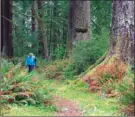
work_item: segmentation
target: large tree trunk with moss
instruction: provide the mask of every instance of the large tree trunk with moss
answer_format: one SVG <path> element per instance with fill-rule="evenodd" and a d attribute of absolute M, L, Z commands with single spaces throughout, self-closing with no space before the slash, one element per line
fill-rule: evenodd
<path fill-rule="evenodd" d="M 76 43 L 76 41 L 82 40 L 86 40 L 90 39 L 90 1 L 84 0 L 70 0 L 69 3 L 69 13 L 68 18 L 69 16 L 68 28 L 68 32 L 67 47 L 67 53 L 70 53 L 72 48 L 72 44 Z"/>
<path fill-rule="evenodd" d="M 2 14 L 1 18 L 2 28 L 2 33 L 1 31 L 2 35 L 1 37 L 2 39 L 2 48 L 1 46 L 2 55 L 10 58 L 13 57 L 13 51 L 12 36 L 12 22 L 11 24 L 12 20 L 12 0 L 2 0 L 1 3 L 2 7 L 2 11 L 1 16 Z"/>
<path fill-rule="evenodd" d="M 122 61 L 128 63 L 132 65 L 134 64 L 134 1 L 116 1 L 114 0 L 112 6 L 113 4 L 112 19 L 111 36 L 110 41 L 110 45 L 109 52 L 107 57 L 109 57 L 109 58 L 115 55 Z"/>
<path fill-rule="evenodd" d="M 94 68 L 88 71 L 84 77 L 82 79 L 90 84 L 90 89 L 91 91 L 95 88 L 96 90 L 98 82 L 97 84 L 93 79 L 93 78 L 97 78 L 101 80 L 105 77 L 101 75 L 109 74 L 112 79 L 115 74 L 115 78 L 121 79 L 125 76 L 122 75 L 126 73 L 126 68 L 128 64 L 133 66 L 134 64 L 134 1 L 119 1 L 113 0 L 112 7 L 112 22 L 110 40 L 110 46 L 107 54 L 104 60 L 98 65 Z M 92 84 L 94 81 L 94 85 Z M 96 88 L 94 87 L 96 86 Z"/>

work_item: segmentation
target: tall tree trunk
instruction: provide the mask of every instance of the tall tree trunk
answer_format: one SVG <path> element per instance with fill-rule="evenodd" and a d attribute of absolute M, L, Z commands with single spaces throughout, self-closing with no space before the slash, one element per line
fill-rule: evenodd
<path fill-rule="evenodd" d="M 69 7 L 68 11 L 69 9 L 68 14 L 68 35 L 67 40 L 66 44 L 67 42 L 66 46 L 67 44 L 66 49 L 66 56 L 69 56 L 70 52 L 71 54 L 72 46 L 72 42 L 73 36 L 72 38 L 73 34 L 72 35 L 73 31 L 73 6 L 74 8 L 73 3 L 71 0 L 69 2 Z"/>
<path fill-rule="evenodd" d="M 93 86 L 90 80 L 90 79 L 93 80 L 93 77 L 98 77 L 99 79 L 98 73 L 106 74 L 106 73 L 113 76 L 114 74 L 118 73 L 117 76 L 115 74 L 115 78 L 120 79 L 124 78 L 123 77 L 123 73 L 125 75 L 127 67 L 128 64 L 132 66 L 134 66 L 134 27 L 134 1 L 127 1 L 119 0 L 121 1 L 113 0 L 112 7 L 112 23 L 111 30 L 110 45 L 108 53 L 103 61 L 98 65 L 94 68 L 89 70 L 83 78 L 83 80 L 89 83 L 90 83 L 90 90 L 92 91 L 94 87 Z M 111 69 L 109 72 L 108 69 Z M 112 66 L 113 65 L 115 66 Z"/>
<path fill-rule="evenodd" d="M 3 31 L 2 26 L 3 28 L 3 22 L 4 18 L 1 16 L 1 51 L 2 53 L 4 44 L 3 40 L 4 42 L 3 37 L 4 39 Z M 1 14 L 2 16 L 4 13 L 4 2 L 2 1 L 0 2 L 1 4 Z"/>
<path fill-rule="evenodd" d="M 32 17 L 31 15 L 31 33 L 34 34 L 35 34 L 36 28 L 37 28 L 36 19 L 35 17 L 36 13 L 35 14 L 36 10 L 35 12 L 36 8 L 36 1 L 34 0 L 32 0 L 31 13 Z M 39 39 L 37 39 L 36 50 L 36 54 L 38 57 L 39 52 L 40 54 L 39 43 Z"/>
<path fill-rule="evenodd" d="M 43 44 L 44 49 L 43 52 L 44 50 L 44 55 L 45 59 L 47 59 L 48 61 L 49 57 L 48 44 L 48 42 L 46 36 L 46 31 L 45 22 L 43 18 L 44 14 L 44 10 L 43 7 L 44 1 L 37 1 L 38 9 L 38 13 L 39 11 L 37 18 L 38 23 L 39 27 L 39 32 L 40 30 L 39 37 L 40 39 L 41 37 Z"/>
<path fill-rule="evenodd" d="M 41 31 L 41 26 L 39 22 L 40 20 L 39 13 L 38 15 L 39 9 L 38 11 L 38 6 L 37 2 L 39 2 L 37 0 L 33 0 L 33 15 L 36 20 L 37 20 L 38 28 L 38 37 L 37 41 L 38 39 L 37 50 L 37 55 L 41 55 L 43 52 L 44 48 L 43 41 L 41 37 L 41 33 L 40 29 Z"/>
<path fill-rule="evenodd" d="M 46 36 L 46 30 L 44 18 L 44 11 L 43 7 L 44 1 L 40 0 L 41 1 L 36 0 L 32 1 L 35 3 L 33 3 L 35 7 L 34 8 L 34 12 L 33 12 L 35 15 L 35 17 L 38 23 L 39 35 L 38 39 L 39 43 L 39 48 L 40 46 L 39 51 L 39 53 L 41 53 L 43 49 L 44 57 L 44 58 L 48 60 L 49 58 L 48 43 Z M 38 8 L 38 12 L 37 10 Z"/>
<path fill-rule="evenodd" d="M 69 16 L 68 28 L 68 32 L 67 47 L 67 52 L 68 54 L 71 50 L 72 48 L 72 44 L 76 43 L 76 41 L 82 40 L 86 40 L 90 39 L 90 1 L 82 0 L 83 1 L 79 0 L 70 0 L 69 5 L 69 14 L 68 18 Z"/>
<path fill-rule="evenodd" d="M 87 1 L 83 0 L 85 1 L 75 0 L 77 1 L 72 1 L 74 6 L 73 11 L 73 41 L 82 40 L 88 40 L 90 37 L 90 1 Z"/>
<path fill-rule="evenodd" d="M 31 28 L 32 32 L 35 32 L 36 28 L 36 20 L 34 16 L 35 15 L 35 11 L 34 8 L 35 10 L 35 5 L 34 0 L 32 0 L 31 15 L 32 13 L 31 22 L 32 27 Z"/>
<path fill-rule="evenodd" d="M 1 16 L 2 14 L 1 18 L 2 22 L 2 46 L 1 50 L 4 56 L 6 56 L 10 58 L 13 57 L 13 51 L 12 36 L 12 22 L 11 24 L 12 18 L 12 0 L 2 0 L 2 11 Z"/>
<path fill-rule="evenodd" d="M 54 22 L 53 25 L 53 53 L 57 47 L 58 35 L 58 28 L 56 22 Z M 57 19 L 58 13 L 57 8 L 58 10 L 58 6 L 56 5 L 58 5 L 58 1 L 56 0 L 52 2 L 54 2 L 53 14 L 53 18 L 56 19 Z"/>
<path fill-rule="evenodd" d="M 52 31 L 53 27 L 52 29 L 53 25 L 52 27 L 53 14 L 53 10 L 51 5 L 50 8 L 50 16 L 51 20 L 50 23 L 49 36 L 50 40 L 49 38 L 49 54 L 52 53 L 53 46 L 52 45 Z M 48 4 L 49 4 L 49 3 L 48 2 Z M 48 12 L 48 14 L 49 14 L 49 13 Z"/>
<path fill-rule="evenodd" d="M 112 20 L 111 35 L 110 41 L 110 45 L 109 52 L 107 58 L 109 57 L 109 58 L 115 55 L 122 61 L 127 63 L 134 64 L 134 1 L 117 1 L 113 0 Z"/>

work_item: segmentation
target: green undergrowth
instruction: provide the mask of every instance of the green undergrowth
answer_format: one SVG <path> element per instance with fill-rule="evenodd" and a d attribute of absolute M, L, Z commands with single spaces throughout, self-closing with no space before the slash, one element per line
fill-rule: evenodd
<path fill-rule="evenodd" d="M 105 98 L 105 96 L 101 95 L 96 94 L 98 93 L 90 93 L 89 90 L 88 85 L 81 81 L 78 81 L 75 85 L 75 81 L 77 80 L 73 80 L 63 79 L 65 80 L 59 79 L 55 79 L 55 77 L 60 77 L 63 75 L 61 74 L 55 74 L 48 79 L 45 74 L 49 73 L 49 75 L 52 74 L 48 68 L 49 68 L 48 66 L 47 69 L 41 69 L 45 72 L 39 71 L 37 72 L 33 71 L 31 75 L 34 76 L 34 80 L 31 83 L 31 78 L 33 78 L 33 77 L 29 77 L 29 80 L 28 77 L 26 77 L 30 75 L 24 75 L 26 69 L 22 69 L 20 73 L 19 72 L 19 76 L 15 74 L 13 74 L 14 78 L 20 82 L 24 84 L 27 82 L 28 84 L 22 86 L 31 87 L 32 87 L 31 91 L 38 95 L 39 93 L 42 94 L 46 94 L 47 91 L 47 97 L 44 98 L 47 100 L 53 100 L 53 99 L 49 97 L 57 96 L 62 97 L 64 98 L 75 102 L 78 103 L 78 104 L 82 111 L 84 116 L 123 116 L 123 115 L 120 111 L 120 107 L 124 106 L 123 105 L 119 103 L 119 99 L 117 98 Z M 43 106 L 42 103 L 41 105 L 42 101 L 38 107 L 38 104 L 34 105 L 26 105 L 28 104 L 21 105 L 13 103 L 14 104 L 9 104 L 7 105 L 11 108 L 9 109 L 7 109 L 3 108 L 3 112 L 5 116 L 50 116 L 54 116 L 58 113 L 56 113 L 57 107 L 55 107 L 52 103 L 47 106 Z M 63 67 L 65 67 L 67 63 L 66 61 L 65 64 L 61 64 L 61 66 L 57 66 L 57 64 L 53 62 L 54 66 L 50 66 L 50 69 L 54 68 L 53 69 L 58 72 L 62 71 Z M 2 73 L 7 74 L 8 70 L 5 67 L 5 71 Z M 38 102 L 39 101 L 42 99 L 38 98 Z M 40 90 L 36 91 L 36 88 Z M 23 74 L 23 77 L 20 76 Z M 55 65 L 55 64 L 56 64 L 56 68 Z M 43 74 L 40 73 L 42 72 Z"/>
<path fill-rule="evenodd" d="M 88 86 L 82 82 L 79 82 L 75 85 L 71 85 L 71 83 L 75 81 L 71 80 L 73 81 L 69 80 L 64 82 L 60 81 L 60 82 L 56 80 L 52 79 L 49 80 L 45 79 L 42 83 L 46 86 L 48 87 L 49 94 L 52 96 L 59 96 L 64 98 L 75 102 L 78 103 L 82 111 L 84 116 L 112 116 L 121 115 L 123 114 L 119 113 L 120 109 L 120 106 L 118 102 L 119 100 L 116 98 L 106 98 L 99 96 L 95 93 L 96 94 L 89 93 L 88 88 Z M 31 115 L 37 116 L 41 115 L 48 116 L 55 116 L 57 108 L 55 108 L 55 106 L 50 107 L 52 106 L 44 107 L 44 109 L 41 105 L 41 108 L 37 106 L 28 106 L 22 105 L 24 106 L 14 105 L 10 105 L 11 108 L 6 115 L 10 115 L 14 116 L 21 115 Z"/>
<path fill-rule="evenodd" d="M 49 90 L 47 89 L 47 85 L 44 85 L 45 75 L 44 73 L 40 74 L 34 70 L 33 72 L 29 73 L 27 73 L 27 69 L 26 69 L 20 64 L 14 65 L 13 63 L 3 59 L 2 66 L 2 75 L 0 87 L 1 89 L 0 93 L 1 97 L 0 103 L 1 103 L 0 110 L 1 108 L 4 116 L 6 110 L 7 115 L 27 115 L 27 114 L 31 116 L 31 113 L 24 112 L 23 111 L 24 105 L 26 109 L 24 109 L 24 111 L 28 109 L 28 112 L 30 111 L 29 110 L 39 108 L 42 110 L 43 110 L 48 113 L 51 113 L 46 115 L 49 115 L 56 111 L 56 107 L 52 104 L 52 98 L 50 94 L 49 96 Z M 4 105 L 10 105 L 11 107 L 7 109 L 6 109 Z M 22 112 L 19 114 L 19 113 L 21 110 L 22 108 Z M 44 108 L 41 109 L 41 106 L 42 107 Z M 34 112 L 36 113 L 36 109 Z M 36 114 L 32 114 L 33 115 L 37 115 Z M 37 114 L 38 115 L 40 115 L 41 114 Z M 42 116 L 43 114 L 41 113 Z M 17 109 L 18 107 L 18 111 Z M 49 112 L 47 111 L 49 110 Z M 30 107 L 32 108 L 29 108 Z"/>
<path fill-rule="evenodd" d="M 75 81 L 71 80 L 70 80 L 63 82 L 59 82 L 55 80 L 47 80 L 46 79 L 45 84 L 48 82 L 52 82 L 50 86 L 47 88 L 52 92 L 49 92 L 53 95 L 56 95 L 70 100 L 78 103 L 83 112 L 83 115 L 86 116 L 112 116 L 121 115 L 123 114 L 119 113 L 120 109 L 120 106 L 123 106 L 121 105 L 119 105 L 118 101 L 120 101 L 116 98 L 107 98 L 99 96 L 95 93 L 95 94 L 89 92 L 88 90 L 88 86 L 82 82 L 79 82 L 75 85 L 71 85 L 71 83 Z"/>
<path fill-rule="evenodd" d="M 79 75 L 84 72 L 88 69 L 89 69 L 90 65 L 92 68 L 93 64 L 97 64 L 101 62 L 104 57 L 104 53 L 106 54 L 106 51 L 108 46 L 109 32 L 104 29 L 103 28 L 104 32 L 104 33 L 99 36 L 100 35 L 96 35 L 92 34 L 91 37 L 91 39 L 86 41 L 82 41 L 76 42 L 74 46 L 73 47 L 72 54 L 71 52 L 69 59 L 70 57 L 70 61 L 68 65 L 64 70 L 64 76 L 69 79 L 75 79 L 74 77 L 75 75 Z M 100 60 L 97 59 L 101 58 L 100 59 Z M 101 57 L 102 55 L 103 57 Z"/>
<path fill-rule="evenodd" d="M 56 109 L 57 108 L 52 105 L 46 107 L 44 106 L 39 105 L 41 106 L 33 106 L 21 105 L 21 106 L 14 104 L 10 105 L 8 105 L 10 109 L 11 110 L 4 109 L 2 112 L 3 115 L 4 113 L 4 116 L 50 116 L 54 115 Z"/>

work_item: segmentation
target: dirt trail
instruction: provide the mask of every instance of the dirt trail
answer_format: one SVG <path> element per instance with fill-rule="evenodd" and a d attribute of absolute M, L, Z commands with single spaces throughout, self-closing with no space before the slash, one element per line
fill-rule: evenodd
<path fill-rule="evenodd" d="M 54 99 L 55 99 L 54 104 L 56 105 L 57 109 L 57 116 L 83 116 L 83 114 L 77 103 L 66 99 L 60 98 L 62 97 L 55 96 Z"/>

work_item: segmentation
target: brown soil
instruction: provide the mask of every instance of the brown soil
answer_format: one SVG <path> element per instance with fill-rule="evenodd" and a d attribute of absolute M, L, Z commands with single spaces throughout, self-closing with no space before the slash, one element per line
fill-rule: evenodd
<path fill-rule="evenodd" d="M 60 97 L 55 96 L 54 99 L 55 99 L 54 104 L 56 105 L 57 109 L 57 116 L 83 116 L 82 112 L 77 103 L 66 99 L 64 99 Z"/>

